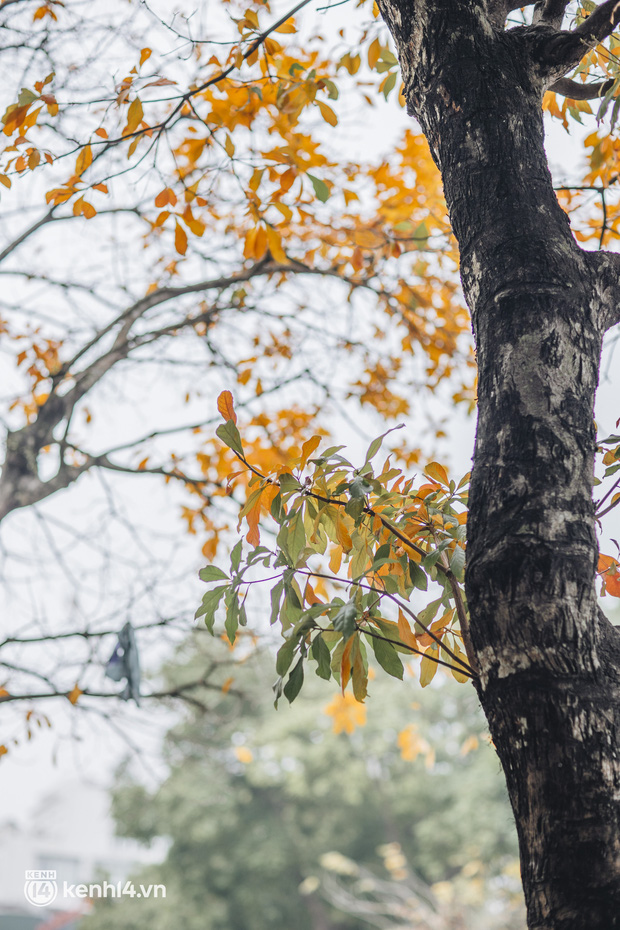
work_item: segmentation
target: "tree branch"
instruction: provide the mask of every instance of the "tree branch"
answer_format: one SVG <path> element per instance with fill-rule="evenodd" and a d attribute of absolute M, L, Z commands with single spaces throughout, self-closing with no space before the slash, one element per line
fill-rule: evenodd
<path fill-rule="evenodd" d="M 557 79 L 579 63 L 588 50 L 593 48 L 611 34 L 620 20 L 620 0 L 605 0 L 588 18 L 573 30 L 560 32 L 546 40 L 540 50 L 541 62 L 548 67 L 550 75 Z"/>
<path fill-rule="evenodd" d="M 605 0 L 590 16 L 574 30 L 574 34 L 588 44 L 600 42 L 611 34 L 620 20 L 620 0 Z"/>
<path fill-rule="evenodd" d="M 561 78 L 547 89 L 553 92 L 558 93 L 567 98 L 577 100 L 589 100 L 603 97 L 616 82 L 612 79 L 594 84 L 583 84 L 567 78 Z"/>
<path fill-rule="evenodd" d="M 620 322 L 620 253 L 604 251 L 586 252 L 584 254 L 594 271 L 594 284 L 600 307 L 601 323 L 605 332 Z"/>
<path fill-rule="evenodd" d="M 539 19 L 540 22 L 547 23 L 560 29 L 569 0 L 546 0 Z"/>

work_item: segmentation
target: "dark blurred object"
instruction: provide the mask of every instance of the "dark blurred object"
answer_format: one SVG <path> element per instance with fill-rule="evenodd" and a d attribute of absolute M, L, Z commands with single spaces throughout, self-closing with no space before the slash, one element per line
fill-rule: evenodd
<path fill-rule="evenodd" d="M 140 670 L 139 655 L 134 630 L 129 620 L 119 632 L 117 644 L 107 664 L 105 673 L 107 677 L 115 681 L 126 679 L 127 683 L 120 696 L 124 700 L 134 699 L 138 706 L 140 702 Z"/>

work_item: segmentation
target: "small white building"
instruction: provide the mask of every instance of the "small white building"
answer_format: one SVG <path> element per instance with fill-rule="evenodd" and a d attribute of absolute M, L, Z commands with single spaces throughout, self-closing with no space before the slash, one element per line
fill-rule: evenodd
<path fill-rule="evenodd" d="M 120 838 L 115 835 L 108 792 L 100 787 L 77 780 L 64 783 L 38 803 L 23 826 L 9 820 L 0 823 L 0 930 L 69 930 L 89 908 L 88 898 L 75 896 L 77 887 L 108 879 L 108 894 L 111 886 L 124 881 L 130 873 L 143 865 L 163 860 L 167 845 L 161 841 L 148 849 L 131 839 Z M 56 873 L 54 879 L 45 885 L 35 882 L 52 878 L 51 873 Z M 40 906 L 29 902 L 27 895 L 33 900 L 41 900 Z M 26 889 L 27 878 L 36 881 Z M 27 877 L 26 872 L 36 873 Z"/>

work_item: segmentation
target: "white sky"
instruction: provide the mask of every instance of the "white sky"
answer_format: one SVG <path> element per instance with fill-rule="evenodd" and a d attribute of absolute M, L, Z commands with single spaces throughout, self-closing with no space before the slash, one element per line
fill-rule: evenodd
<path fill-rule="evenodd" d="M 24 745 L 0 761 L 0 818 L 23 819 L 25 812 L 52 788 L 81 772 L 100 784 L 109 782 L 113 771 L 127 748 L 105 722 L 93 720 L 87 727 L 80 726 L 78 741 L 65 738 L 59 744 L 55 729 L 48 733 L 38 732 L 30 744 Z M 409 122 L 405 114 L 393 103 L 375 108 L 373 123 L 349 118 L 349 151 L 342 154 L 354 158 L 363 154 L 367 157 L 389 150 L 390 143 Z M 147 752 L 144 775 L 158 771 L 155 761 L 157 743 L 170 717 L 163 712 L 139 711 L 128 708 L 132 736 Z M 579 135 L 569 135 L 555 122 L 549 129 L 547 142 L 551 165 L 558 179 L 574 173 L 576 163 L 581 157 Z M 602 432 L 611 432 L 620 413 L 620 380 L 617 361 L 612 366 L 608 377 L 602 381 L 598 399 L 597 418 Z M 450 457 L 456 473 L 468 471 L 473 444 L 474 421 L 456 413 L 450 425 Z M 346 5 L 327 16 L 306 11 L 303 18 L 317 20 L 324 32 L 334 31 L 351 16 Z M 139 488 L 132 482 L 130 494 L 139 499 L 142 494 L 145 522 L 157 506 L 154 502 L 163 491 Z M 67 709 L 57 710 L 59 703 L 50 702 L 43 710 L 53 718 L 58 712 L 66 719 Z M 609 536 L 619 535 L 612 525 L 608 530 Z M 111 422 L 111 429 L 118 425 Z"/>

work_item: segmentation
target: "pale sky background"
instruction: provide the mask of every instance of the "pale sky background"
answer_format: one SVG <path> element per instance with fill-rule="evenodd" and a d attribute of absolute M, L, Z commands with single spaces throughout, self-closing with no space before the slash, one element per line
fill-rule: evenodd
<path fill-rule="evenodd" d="M 78 740 L 64 738 L 59 744 L 57 731 L 38 732 L 30 744 L 21 743 L 19 748 L 0 761 L 0 819 L 22 820 L 27 812 L 51 789 L 79 775 L 99 785 L 109 784 L 115 767 L 126 752 L 122 739 L 103 721 L 92 718 L 87 726 L 78 726 Z M 401 109 L 393 105 L 376 107 L 373 120 L 350 120 L 349 149 L 342 156 L 359 157 L 362 151 L 367 156 L 389 150 L 391 142 L 409 122 Z M 163 767 L 157 764 L 157 748 L 162 735 L 172 718 L 168 713 L 150 708 L 140 711 L 127 704 L 127 729 L 135 743 L 144 749 L 143 774 L 146 780 L 163 775 Z M 547 144 L 551 165 L 558 180 L 575 173 L 575 165 L 583 156 L 579 133 L 569 136 L 556 122 L 548 129 Z M 602 433 L 611 432 L 620 413 L 620 377 L 618 360 L 614 359 L 608 377 L 603 379 L 599 392 L 597 419 Z M 474 418 L 467 419 L 456 413 L 450 425 L 450 461 L 456 473 L 468 471 L 473 446 Z M 345 7 L 335 11 L 328 17 L 306 11 L 305 20 L 319 22 L 323 31 L 336 30 L 349 14 Z M 153 508 L 158 494 L 170 493 L 161 489 L 155 493 L 145 488 L 135 488 L 136 499 L 142 499 L 145 512 Z M 67 714 L 60 701 L 51 701 L 42 709 L 53 718 L 56 713 Z M 608 525 L 609 536 L 619 535 L 616 516 L 616 529 Z"/>

